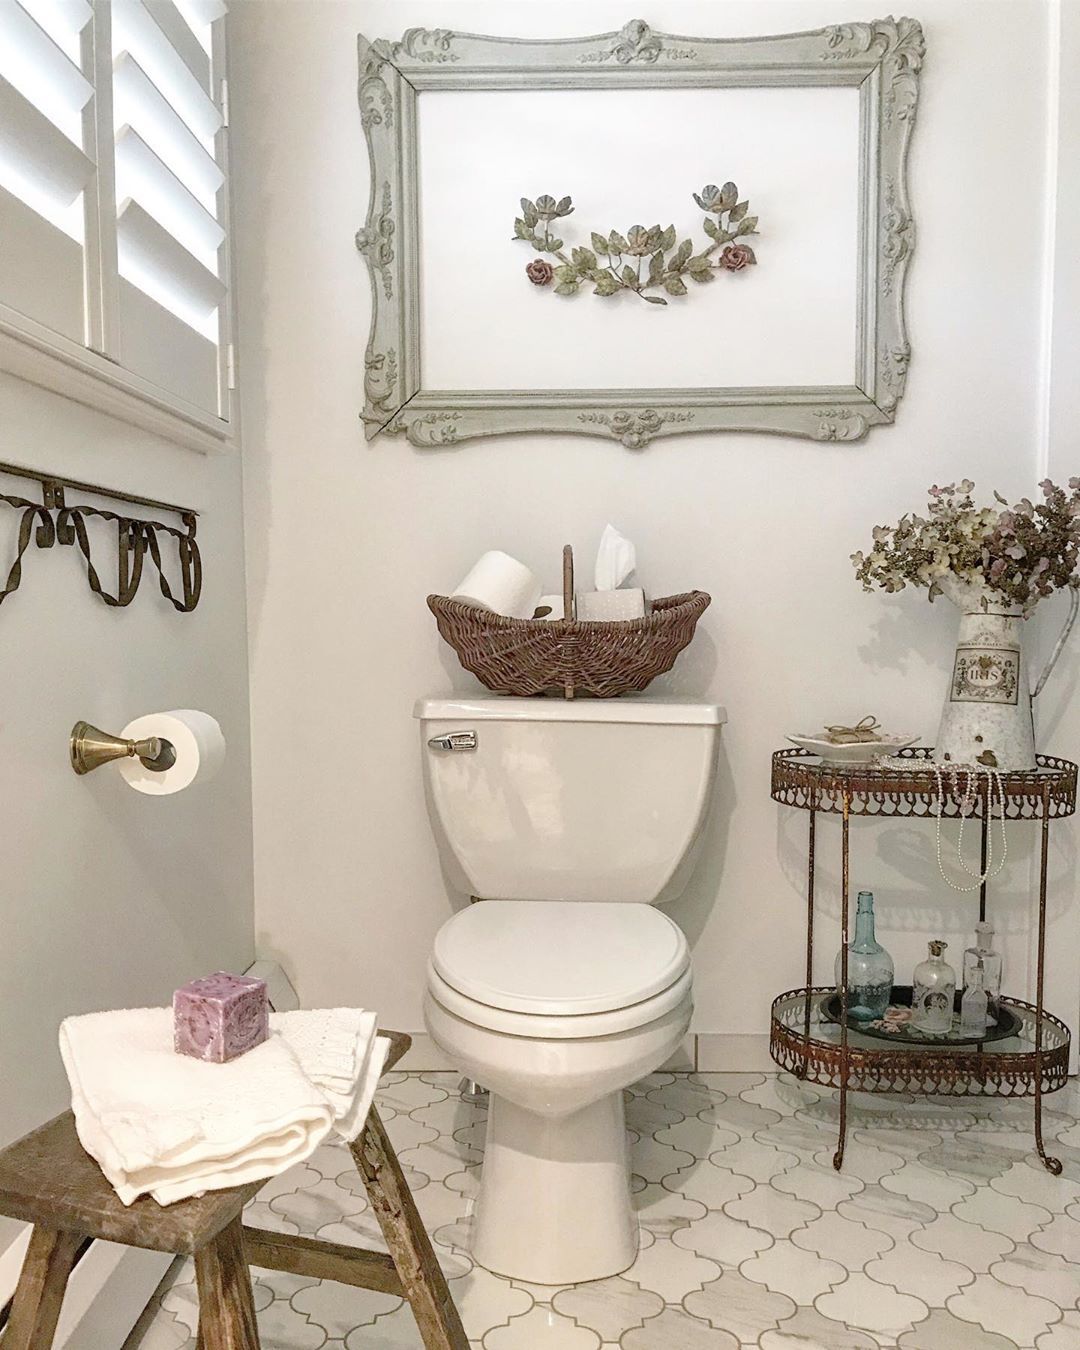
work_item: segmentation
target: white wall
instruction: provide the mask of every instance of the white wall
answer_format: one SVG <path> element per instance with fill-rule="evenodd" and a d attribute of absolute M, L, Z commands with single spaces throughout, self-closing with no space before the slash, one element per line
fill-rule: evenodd
<path fill-rule="evenodd" d="M 358 419 L 370 286 L 352 237 L 367 212 L 367 164 L 355 101 L 355 33 L 396 38 L 411 24 L 496 33 L 570 35 L 621 27 L 628 15 L 623 3 L 491 4 L 429 0 L 242 0 L 233 8 L 233 97 L 238 174 L 239 274 L 247 445 L 248 574 L 254 739 L 257 938 L 260 954 L 281 960 L 307 1003 L 357 1000 L 378 1008 L 387 1023 L 417 1030 L 425 959 L 434 933 L 458 902 L 442 883 L 424 812 L 412 702 L 417 695 L 475 687 L 437 636 L 423 596 L 451 585 L 482 548 L 499 545 L 556 575 L 559 546 L 568 539 L 586 559 L 609 518 L 639 543 L 640 573 L 654 595 L 700 586 L 715 597 L 695 640 L 663 687 L 716 700 L 728 706 L 717 798 L 702 863 L 675 913 L 693 940 L 699 1032 L 762 1034 L 772 994 L 800 983 L 804 822 L 769 801 L 769 755 L 788 731 L 873 712 L 888 726 L 933 737 L 951 655 L 956 615 L 916 594 L 863 596 L 847 561 L 874 525 L 922 503 L 926 486 L 969 474 L 983 492 L 1030 493 L 1037 475 L 1043 417 L 1042 221 L 1046 200 L 1048 6 L 1007 0 L 924 0 L 917 8 L 929 42 L 911 176 L 919 234 L 908 297 L 914 356 L 898 423 L 851 447 L 771 437 L 705 436 L 663 440 L 638 453 L 601 441 L 529 436 L 421 452 L 391 439 L 365 444 Z M 881 934 L 904 971 L 938 934 L 959 954 L 974 922 L 973 906 L 948 894 L 933 865 L 931 825 L 862 825 L 856 831 L 853 881 L 878 893 Z M 646 17 L 659 30 L 727 35 L 802 29 L 853 18 L 850 0 L 654 1 Z M 1016 831 L 998 907 L 1015 988 L 1026 982 L 1030 838 Z M 837 836 L 829 821 L 821 828 L 821 908 L 834 920 Z M 1056 862 L 1052 930 L 1075 938 Z M 1075 1014 L 1075 969 L 1058 973 L 1056 991 Z M 825 922 L 820 976 L 830 969 L 836 930 Z M 727 173 L 717 136 L 716 176 Z"/>
<path fill-rule="evenodd" d="M 177 984 L 218 967 L 244 969 L 253 954 L 248 697 L 239 455 L 208 457 L 172 446 L 5 374 L 0 375 L 0 459 L 196 508 L 205 572 L 204 598 L 193 614 L 178 615 L 159 593 L 148 563 L 141 589 L 128 609 L 111 609 L 90 593 L 75 548 L 30 549 L 24 560 L 22 586 L 0 605 L 0 772 L 2 776 L 3 872 L 0 898 L 0 1146 L 66 1107 L 69 1093 L 55 1040 L 62 1017 L 96 1009 L 166 1003 Z M 149 798 L 126 787 L 113 767 L 78 779 L 68 763 L 68 734 L 79 717 L 116 733 L 136 714 L 179 706 L 202 707 L 220 720 L 229 744 L 226 762 L 216 781 L 168 798 Z M 0 509 L 0 575 L 10 566 L 18 513 Z M 0 491 L 39 500 L 37 485 L 4 476 Z M 116 585 L 104 551 L 98 561 L 103 585 Z M 11 1225 L 0 1228 L 0 1249 L 14 1232 Z"/>

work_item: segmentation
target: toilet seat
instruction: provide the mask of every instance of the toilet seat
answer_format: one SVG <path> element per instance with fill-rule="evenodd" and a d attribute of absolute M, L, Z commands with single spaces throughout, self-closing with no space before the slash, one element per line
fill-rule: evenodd
<path fill-rule="evenodd" d="M 667 990 L 623 1008 L 603 1012 L 560 1016 L 514 1012 L 469 999 L 444 981 L 429 961 L 427 989 L 429 997 L 446 1011 L 475 1027 L 523 1038 L 555 1041 L 597 1039 L 637 1029 L 658 1021 L 685 1003 L 690 1004 L 693 972 L 688 968 Z"/>
<path fill-rule="evenodd" d="M 683 932 L 664 914 L 646 905 L 612 903 L 488 901 L 474 905 L 448 921 L 436 936 L 430 967 L 432 993 L 449 1009 L 455 997 L 490 1013 L 462 1014 L 482 1025 L 492 1025 L 491 1011 L 512 1016 L 498 1018 L 501 1027 L 522 1017 L 568 1020 L 567 1027 L 582 1026 L 580 1019 L 619 1013 L 622 1026 L 638 1026 L 676 1004 L 689 987 L 690 952 Z M 560 1034 L 603 1035 L 585 1029 Z M 660 1000 L 655 1009 L 642 1006 Z"/>

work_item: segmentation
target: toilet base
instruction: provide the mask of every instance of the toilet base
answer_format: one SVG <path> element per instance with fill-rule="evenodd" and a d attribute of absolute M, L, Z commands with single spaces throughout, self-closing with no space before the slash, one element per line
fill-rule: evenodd
<path fill-rule="evenodd" d="M 601 1279 L 624 1272 L 636 1260 L 639 1230 L 630 1193 L 630 1164 L 622 1091 L 614 1092 L 571 1114 L 552 1118 L 522 1108 L 491 1092 L 481 1189 L 473 1221 L 472 1255 L 478 1264 L 494 1273 L 538 1284 L 568 1284 Z"/>

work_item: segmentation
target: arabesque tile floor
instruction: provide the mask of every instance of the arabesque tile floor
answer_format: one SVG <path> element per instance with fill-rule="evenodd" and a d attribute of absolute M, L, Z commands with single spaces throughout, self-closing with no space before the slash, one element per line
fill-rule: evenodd
<path fill-rule="evenodd" d="M 1047 1101 L 1046 1137 L 1065 1164 L 1060 1179 L 1047 1174 L 1033 1155 L 1031 1103 L 855 1097 L 844 1172 L 831 1168 L 837 1108 L 835 1094 L 768 1074 L 654 1074 L 631 1089 L 627 1104 L 643 1242 L 636 1264 L 622 1276 L 580 1286 L 542 1287 L 499 1278 L 473 1265 L 467 1253 L 469 1212 L 482 1158 L 485 1108 L 461 1097 L 457 1075 L 393 1073 L 380 1091 L 381 1108 L 476 1350 L 809 1350 L 1080 1350 L 1080 1093 L 1075 1083 Z M 415 1350 L 421 1343 L 403 1300 L 299 1277 L 257 1272 L 255 1290 L 264 1350 Z M 378 1245 L 377 1228 L 348 1153 L 341 1146 L 323 1146 L 309 1162 L 268 1183 L 251 1208 L 250 1223 L 339 1241 Z M 178 1350 L 193 1346 L 197 1316 L 192 1267 L 173 1267 L 125 1350 Z"/>

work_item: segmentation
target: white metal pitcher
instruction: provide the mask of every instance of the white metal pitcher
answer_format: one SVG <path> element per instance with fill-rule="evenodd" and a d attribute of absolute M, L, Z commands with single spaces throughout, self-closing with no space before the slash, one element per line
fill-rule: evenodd
<path fill-rule="evenodd" d="M 1022 636 L 1025 619 L 1022 607 L 1009 605 L 1000 594 L 979 584 L 968 584 L 951 575 L 938 579 L 939 590 L 961 610 L 956 652 L 935 747 L 936 761 L 980 765 L 1005 772 L 1030 770 L 1036 767 L 1032 701 L 1042 689 L 1061 652 L 1080 608 L 1080 593 L 1074 586 L 1070 592 L 1070 609 L 1062 631 L 1034 690 L 1029 685 Z"/>

